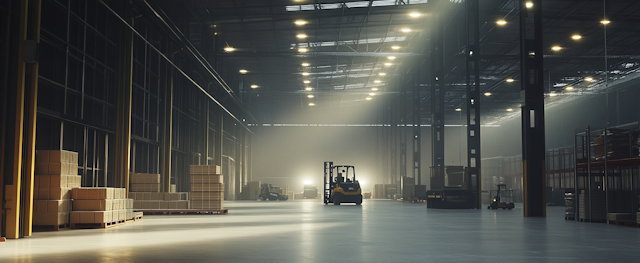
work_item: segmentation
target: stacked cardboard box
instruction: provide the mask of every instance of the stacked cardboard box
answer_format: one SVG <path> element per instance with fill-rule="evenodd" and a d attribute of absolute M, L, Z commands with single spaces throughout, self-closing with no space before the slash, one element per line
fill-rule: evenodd
<path fill-rule="evenodd" d="M 52 150 L 48 151 L 38 150 L 36 153 L 36 160 L 34 176 L 34 204 L 33 225 L 42 226 L 56 226 L 68 224 L 71 210 L 72 210 L 71 195 L 71 189 L 74 187 L 80 187 L 81 181 L 81 176 L 77 175 L 78 171 L 78 154 L 75 152 L 59 150 Z"/>
<path fill-rule="evenodd" d="M 242 187 L 242 191 L 240 197 L 241 200 L 255 200 L 259 199 L 260 191 L 261 191 L 260 187 L 261 183 L 260 181 L 249 181 L 251 182 L 247 182 L 247 184 Z"/>
<path fill-rule="evenodd" d="M 128 195 L 134 200 L 133 208 L 137 210 L 160 209 L 166 210 L 167 209 L 189 209 L 188 193 L 184 192 L 172 193 L 142 192 L 132 192 Z"/>
<path fill-rule="evenodd" d="M 133 173 L 130 173 L 130 192 L 160 192 L 160 174 Z"/>
<path fill-rule="evenodd" d="M 579 195 L 579 219 L 587 221 L 602 221 L 606 220 L 607 216 L 606 209 L 605 192 L 600 190 L 591 190 L 591 193 L 582 189 Z"/>
<path fill-rule="evenodd" d="M 223 207 L 224 190 L 223 179 L 221 172 L 220 166 L 215 165 L 213 166 L 190 166 L 191 192 L 189 193 L 190 209 L 222 209 Z"/>
<path fill-rule="evenodd" d="M 126 199 L 126 189 L 120 188 L 97 187 L 95 188 L 75 188 L 72 190 L 73 204 L 73 209 L 70 220 L 72 226 L 76 224 L 91 224 L 120 223 L 134 218 L 133 207 L 133 199 Z"/>

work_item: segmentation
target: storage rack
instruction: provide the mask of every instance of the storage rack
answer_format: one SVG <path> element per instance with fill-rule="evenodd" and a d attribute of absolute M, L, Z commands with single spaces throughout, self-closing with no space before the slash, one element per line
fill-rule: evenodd
<path fill-rule="evenodd" d="M 588 126 L 584 132 L 576 132 L 575 139 L 575 166 L 574 179 L 575 220 L 588 222 L 607 221 L 608 213 L 630 213 L 635 221 L 635 213 L 638 209 L 638 177 L 640 173 L 640 159 L 637 148 L 632 146 L 637 144 L 638 134 L 638 122 L 604 129 L 592 129 Z M 626 134 L 626 140 L 621 142 L 621 138 L 619 134 Z M 612 140 L 612 136 L 616 136 L 617 143 Z"/>

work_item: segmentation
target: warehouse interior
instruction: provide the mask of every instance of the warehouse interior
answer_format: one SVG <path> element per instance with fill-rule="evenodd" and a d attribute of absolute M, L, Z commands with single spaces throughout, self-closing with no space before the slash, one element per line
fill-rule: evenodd
<path fill-rule="evenodd" d="M 637 251 L 640 201 L 640 88 L 640 3 L 632 0 L 228 0 L 12 0 L 0 2 L 0 165 L 1 177 L 0 256 L 15 262 L 84 262 L 205 261 L 239 262 L 360 261 L 628 261 L 640 255 Z M 340 205 L 336 198 L 343 165 L 355 167 L 356 175 L 346 182 L 357 183 L 358 202 Z"/>

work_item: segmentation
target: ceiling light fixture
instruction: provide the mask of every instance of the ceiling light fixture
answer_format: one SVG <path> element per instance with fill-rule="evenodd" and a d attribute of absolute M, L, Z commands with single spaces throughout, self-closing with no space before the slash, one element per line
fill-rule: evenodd
<path fill-rule="evenodd" d="M 259 86 L 254 84 L 254 85 L 249 86 L 253 89 L 255 89 L 259 87 Z"/>
<path fill-rule="evenodd" d="M 369 96 L 375 96 L 377 94 L 373 93 L 369 93 Z"/>
<path fill-rule="evenodd" d="M 393 60 L 397 58 L 394 56 L 388 56 L 387 58 L 391 60 Z"/>
<path fill-rule="evenodd" d="M 387 74 L 383 72 L 381 72 L 377 75 L 381 76 L 385 76 Z"/>
<path fill-rule="evenodd" d="M 601 24 L 606 25 L 610 24 L 611 21 L 607 19 L 603 19 L 605 20 L 600 21 Z"/>
<path fill-rule="evenodd" d="M 307 95 L 308 98 L 314 98 L 315 96 L 311 94 Z"/>
<path fill-rule="evenodd" d="M 511 112 L 514 110 L 511 108 L 506 109 L 507 112 Z"/>
<path fill-rule="evenodd" d="M 413 12 L 408 15 L 411 17 L 416 18 L 421 16 L 421 14 L 417 12 Z"/>
<path fill-rule="evenodd" d="M 588 82 L 592 82 L 593 80 L 593 78 L 591 77 L 586 77 L 584 80 Z"/>
<path fill-rule="evenodd" d="M 302 39 L 307 38 L 307 35 L 305 34 L 297 34 L 296 37 Z"/>
<path fill-rule="evenodd" d="M 384 66 L 390 66 L 393 64 L 391 63 L 384 63 Z"/>
<path fill-rule="evenodd" d="M 568 91 L 572 91 L 575 89 L 571 86 L 568 86 L 564 89 Z"/>
<path fill-rule="evenodd" d="M 225 47 L 224 50 L 226 52 L 232 52 L 236 49 L 232 47 L 227 46 L 229 47 Z"/>
<path fill-rule="evenodd" d="M 311 65 L 308 63 L 303 63 L 301 64 L 303 67 L 307 67 Z"/>
<path fill-rule="evenodd" d="M 578 40 L 582 38 L 582 36 L 577 34 L 573 34 L 571 38 L 574 40 Z"/>
<path fill-rule="evenodd" d="M 511 83 L 515 81 L 515 80 L 511 78 L 507 78 L 506 81 L 506 82 Z"/>
<path fill-rule="evenodd" d="M 490 96 L 493 94 L 489 92 L 485 92 L 484 95 L 485 96 Z"/>
<path fill-rule="evenodd" d="M 307 72 L 303 72 L 302 75 L 305 76 L 307 76 L 311 74 Z"/>
<path fill-rule="evenodd" d="M 496 21 L 497 24 L 501 26 L 503 26 L 507 24 L 508 23 L 504 20 L 500 20 Z"/>
<path fill-rule="evenodd" d="M 373 99 L 370 97 L 366 97 L 367 102 L 368 101 Z"/>
<path fill-rule="evenodd" d="M 391 48 L 394 50 L 396 50 L 400 49 L 400 46 L 392 46 Z"/>
<path fill-rule="evenodd" d="M 240 68 L 239 73 L 244 74 L 248 73 L 249 72 L 245 69 L 241 69 Z"/>
<path fill-rule="evenodd" d="M 374 80 L 374 83 L 381 83 L 381 81 L 379 80 Z"/>
<path fill-rule="evenodd" d="M 563 48 L 559 46 L 554 46 L 550 48 L 554 51 L 559 51 Z"/>
<path fill-rule="evenodd" d="M 403 28 L 402 27 L 401 32 L 407 33 L 411 32 L 411 29 L 407 28 Z"/>
<path fill-rule="evenodd" d="M 526 2 L 525 6 L 527 7 L 525 8 L 532 8 L 533 7 L 533 3 L 531 2 Z"/>
<path fill-rule="evenodd" d="M 304 80 L 303 82 L 304 84 L 308 84 L 312 82 L 309 80 Z"/>
<path fill-rule="evenodd" d="M 377 91 L 380 89 L 373 87 L 375 88 L 370 89 L 373 91 Z"/>
<path fill-rule="evenodd" d="M 460 112 L 463 110 L 460 108 L 456 108 L 455 111 Z"/>
<path fill-rule="evenodd" d="M 315 106 L 315 103 L 312 102 L 307 105 L 311 106 Z"/>
<path fill-rule="evenodd" d="M 311 87 L 306 87 L 305 89 L 306 91 L 310 91 L 314 89 Z"/>
<path fill-rule="evenodd" d="M 298 51 L 302 53 L 308 52 L 308 49 L 306 48 L 299 48 Z"/>
<path fill-rule="evenodd" d="M 296 20 L 294 23 L 299 26 L 306 25 L 308 22 L 304 20 Z"/>

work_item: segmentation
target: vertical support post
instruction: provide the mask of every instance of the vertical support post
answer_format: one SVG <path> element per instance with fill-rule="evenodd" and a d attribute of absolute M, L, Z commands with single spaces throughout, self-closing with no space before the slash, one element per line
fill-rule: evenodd
<path fill-rule="evenodd" d="M 473 207 L 477 209 L 481 209 L 481 156 L 480 133 L 481 129 L 480 116 L 480 86 L 479 63 L 480 48 L 479 39 L 479 0 L 466 0 L 467 24 L 467 42 L 466 65 L 466 85 L 467 99 L 466 103 L 467 127 L 467 159 L 468 177 L 470 180 L 468 183 L 473 202 Z"/>
<path fill-rule="evenodd" d="M 125 188 L 127 193 L 129 188 L 130 150 L 131 146 L 131 122 L 132 100 L 133 41 L 133 32 L 123 25 L 119 27 L 118 50 L 118 71 L 117 94 L 115 145 L 115 174 L 114 187 Z M 129 24 L 133 25 L 132 9 L 132 5 L 130 1 L 125 1 L 120 3 L 120 11 L 121 15 Z"/>
<path fill-rule="evenodd" d="M 223 132 L 224 130 L 223 125 L 224 125 L 223 121 L 224 115 L 223 111 L 220 108 L 217 112 L 215 128 L 216 128 L 215 138 L 215 145 L 214 160 L 215 158 L 214 164 L 222 167 L 223 155 L 223 145 L 224 137 Z"/>
<path fill-rule="evenodd" d="M 171 181 L 172 145 L 172 127 L 173 123 L 172 119 L 173 107 L 173 66 L 167 61 L 163 61 L 162 64 L 163 75 L 162 79 L 164 90 L 162 122 L 162 134 L 161 157 L 161 171 L 163 178 L 163 184 L 162 188 L 164 192 L 170 192 Z M 164 52 L 170 60 L 173 60 L 173 50 L 171 41 L 167 39 L 164 43 Z"/>
<path fill-rule="evenodd" d="M 421 124 L 422 120 L 421 109 L 421 105 L 420 83 L 418 71 L 414 72 L 413 83 L 413 134 L 412 139 L 413 145 L 413 176 L 416 181 L 415 182 L 416 185 L 421 185 Z"/>
<path fill-rule="evenodd" d="M 29 85 L 27 93 L 28 97 L 25 109 L 26 119 L 25 140 L 25 149 L 26 153 L 23 167 L 26 169 L 24 173 L 23 202 L 24 202 L 22 223 L 23 227 L 22 236 L 31 236 L 32 232 L 33 196 L 33 184 L 35 157 L 36 126 L 38 85 L 39 65 L 35 60 L 27 65 L 28 81 Z M 30 39 L 37 44 L 40 42 L 40 36 L 41 0 L 33 0 L 30 10 Z"/>
<path fill-rule="evenodd" d="M 545 154 L 544 89 L 543 58 L 542 25 L 542 0 L 520 0 L 520 31 L 521 61 L 522 131 L 523 187 L 523 204 L 525 217 L 546 217 L 545 186 Z M 525 7 L 527 2 L 534 3 L 530 8 Z"/>
<path fill-rule="evenodd" d="M 431 128 L 432 132 L 431 136 L 432 142 L 432 172 L 431 189 L 444 189 L 444 174 L 445 164 L 444 159 L 445 155 L 444 146 L 444 96 L 445 90 L 444 67 L 444 53 L 443 48 L 444 44 L 443 27 L 440 15 L 434 15 L 433 20 L 433 26 L 431 34 L 431 62 L 432 62 L 430 75 L 431 79 Z"/>
<path fill-rule="evenodd" d="M 235 146 L 236 150 L 235 161 L 236 159 L 235 166 L 236 166 L 235 173 L 235 186 L 234 184 L 235 194 L 234 199 L 238 200 L 241 189 L 243 183 L 242 179 L 243 171 L 242 166 L 243 168 L 243 141 L 244 135 L 243 137 L 244 129 L 240 128 L 236 124 L 234 127 L 236 137 Z"/>
<path fill-rule="evenodd" d="M 389 115 L 391 127 L 389 133 L 390 155 L 390 167 L 391 173 L 389 178 L 383 182 L 388 183 L 392 178 L 396 178 L 398 173 L 398 151 L 397 136 L 398 132 L 397 113 L 396 109 L 399 107 L 396 104 L 398 95 L 394 95 L 389 101 Z"/>

